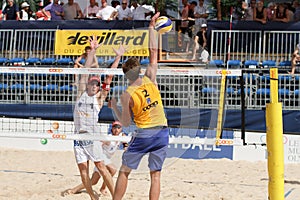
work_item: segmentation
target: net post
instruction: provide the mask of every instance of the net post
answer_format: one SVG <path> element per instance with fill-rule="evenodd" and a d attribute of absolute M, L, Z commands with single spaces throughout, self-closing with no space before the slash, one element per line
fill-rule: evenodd
<path fill-rule="evenodd" d="M 267 138 L 268 164 L 269 183 L 268 186 L 268 195 L 270 200 L 284 200 L 284 165 L 283 142 L 283 137 L 282 114 L 282 104 L 278 102 L 278 69 L 273 67 L 270 71 L 270 81 L 271 97 L 271 101 L 266 107 L 266 116 Z"/>
<path fill-rule="evenodd" d="M 216 145 L 218 145 L 218 142 L 220 139 L 222 132 L 224 109 L 225 102 L 226 86 L 226 80 L 227 70 L 222 70 L 221 79 L 221 86 L 220 97 L 219 104 L 218 117 L 217 122 L 216 139 Z"/>
<path fill-rule="evenodd" d="M 241 126 L 241 138 L 243 141 L 243 145 L 246 145 L 245 138 L 245 108 L 246 110 L 245 101 L 245 94 L 244 79 L 243 80 L 244 72 L 246 71 L 242 70 L 241 73 L 242 71 L 240 78 L 241 97 Z"/>

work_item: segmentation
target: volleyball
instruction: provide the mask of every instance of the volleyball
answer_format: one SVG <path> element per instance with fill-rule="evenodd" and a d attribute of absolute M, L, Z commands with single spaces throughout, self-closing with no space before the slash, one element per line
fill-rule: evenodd
<path fill-rule="evenodd" d="M 155 24 L 155 30 L 159 32 L 158 33 L 162 34 L 167 32 L 171 31 L 171 30 L 173 26 L 172 27 L 172 22 L 169 18 L 165 16 L 160 16 L 162 17 L 157 18 Z"/>

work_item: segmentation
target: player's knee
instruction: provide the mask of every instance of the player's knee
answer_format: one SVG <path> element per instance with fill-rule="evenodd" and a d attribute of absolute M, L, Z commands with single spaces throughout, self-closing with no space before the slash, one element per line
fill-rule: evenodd
<path fill-rule="evenodd" d="M 160 181 L 160 175 L 161 175 L 160 171 L 151 171 L 150 174 L 151 180 L 154 181 Z"/>
<path fill-rule="evenodd" d="M 116 174 L 117 170 L 115 168 L 111 168 L 110 171 L 111 176 L 114 176 Z"/>

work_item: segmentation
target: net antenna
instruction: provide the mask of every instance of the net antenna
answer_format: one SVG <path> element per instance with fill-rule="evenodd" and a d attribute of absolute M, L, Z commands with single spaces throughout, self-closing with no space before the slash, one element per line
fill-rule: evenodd
<path fill-rule="evenodd" d="M 219 105 L 218 116 L 216 134 L 216 145 L 220 145 L 218 141 L 220 140 L 223 128 L 224 118 L 224 110 L 226 94 L 227 72 L 229 69 L 229 64 L 231 47 L 232 21 L 233 15 L 233 7 L 231 7 L 230 10 L 230 16 L 229 31 L 228 44 L 227 61 L 226 66 L 227 70 L 222 70 L 221 79 L 221 85 Z"/>
<path fill-rule="evenodd" d="M 222 70 L 221 75 L 221 80 L 220 97 L 219 103 L 218 116 L 217 121 L 216 138 L 216 145 L 219 145 L 219 143 L 221 136 L 223 128 L 224 118 L 224 111 L 226 95 L 226 79 L 228 71 L 229 70 Z"/>

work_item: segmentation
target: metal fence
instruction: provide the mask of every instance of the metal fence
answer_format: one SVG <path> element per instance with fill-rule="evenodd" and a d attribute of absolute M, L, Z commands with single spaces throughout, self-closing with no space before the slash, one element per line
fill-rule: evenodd
<path fill-rule="evenodd" d="M 300 42 L 300 31 L 262 31 L 240 30 L 234 30 L 230 31 L 226 30 L 211 30 L 209 39 L 211 60 L 220 60 L 227 61 L 227 59 L 244 61 L 249 60 L 256 60 L 260 62 L 267 60 L 274 60 L 278 66 L 281 61 L 290 60 L 296 44 Z M 64 57 L 63 55 L 54 55 L 55 34 L 56 30 L 54 29 L 39 29 L 35 30 L 29 29 L 20 29 L 18 30 L 0 30 L 0 56 L 9 59 L 20 57 L 26 59 L 32 57 L 36 57 L 41 59 L 51 57 L 57 59 Z M 174 31 L 162 37 L 162 49 L 168 51 L 181 51 L 178 47 L 178 34 L 181 34 Z M 103 57 L 104 62 L 112 58 L 108 55 L 107 57 Z M 74 60 L 76 57 L 70 57 Z M 229 53 L 231 57 L 227 57 Z"/>
<path fill-rule="evenodd" d="M 262 51 L 262 31 L 248 31 L 250 30 L 240 31 L 235 30 L 231 31 L 225 30 L 212 30 L 211 35 L 211 43 L 210 50 L 211 50 L 210 54 L 212 60 L 220 60 L 227 61 L 228 57 L 228 54 L 230 54 L 230 60 L 240 60 L 242 61 L 247 60 L 256 60 L 261 61 Z"/>
<path fill-rule="evenodd" d="M 268 60 L 275 61 L 275 65 L 278 66 L 282 61 L 291 61 L 291 56 L 296 46 L 300 41 L 300 36 L 299 31 L 267 31 L 235 30 L 231 31 L 225 30 L 212 30 L 211 35 L 211 41 L 210 52 L 212 60 L 223 60 L 225 63 L 228 59 L 228 53 L 230 53 L 229 60 L 238 60 L 242 62 L 249 60 L 255 60 L 261 62 Z"/>

